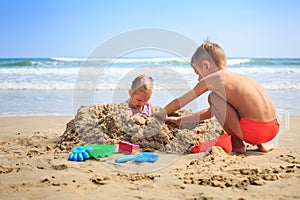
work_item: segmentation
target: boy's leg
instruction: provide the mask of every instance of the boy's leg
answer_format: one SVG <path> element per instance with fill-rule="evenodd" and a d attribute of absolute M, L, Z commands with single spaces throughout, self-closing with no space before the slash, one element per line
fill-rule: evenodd
<path fill-rule="evenodd" d="M 216 117 L 218 121 L 223 127 L 223 128 L 227 133 L 231 135 L 233 152 L 242 153 L 244 153 L 246 150 L 245 146 L 243 142 L 243 136 L 240 125 L 239 120 L 239 116 L 236 110 L 228 103 L 222 98 L 216 94 L 212 92 L 209 96 L 208 99 L 211 109 L 212 115 Z"/>

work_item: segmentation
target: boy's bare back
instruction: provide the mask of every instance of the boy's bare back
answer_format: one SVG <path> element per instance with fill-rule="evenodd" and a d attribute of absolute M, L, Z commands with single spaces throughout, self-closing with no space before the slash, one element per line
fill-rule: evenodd
<path fill-rule="evenodd" d="M 269 96 L 263 86 L 256 81 L 248 77 L 238 74 L 230 72 L 226 70 L 220 70 L 216 75 L 220 76 L 221 80 L 221 84 L 214 82 L 219 80 L 214 78 L 213 82 L 208 85 L 212 87 L 210 90 L 216 93 L 224 98 L 224 100 L 233 106 L 239 115 L 239 117 L 242 117 L 256 121 L 269 121 L 276 118 L 276 111 L 274 105 L 271 100 Z M 209 77 L 202 79 L 209 82 Z M 225 94 L 221 90 L 225 90 Z"/>

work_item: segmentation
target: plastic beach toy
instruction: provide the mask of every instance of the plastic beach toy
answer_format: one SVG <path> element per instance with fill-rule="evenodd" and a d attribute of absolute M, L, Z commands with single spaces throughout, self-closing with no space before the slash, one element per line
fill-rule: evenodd
<path fill-rule="evenodd" d="M 74 161 L 83 161 L 84 159 L 88 159 L 90 157 L 88 153 L 88 152 L 92 150 L 90 149 L 85 148 L 87 147 L 81 146 L 77 146 L 72 149 L 72 153 L 69 156 L 69 160 Z"/>
<path fill-rule="evenodd" d="M 125 157 L 117 158 L 114 162 L 121 163 L 127 162 L 132 160 L 138 162 L 149 162 L 153 163 L 157 160 L 159 156 L 155 154 L 154 154 L 151 152 L 143 152 L 139 153 L 139 154 L 135 156 Z"/>
<path fill-rule="evenodd" d="M 86 159 L 89 159 L 90 157 L 95 158 L 102 157 L 100 158 L 111 156 L 114 151 L 115 153 L 115 145 L 105 144 L 91 144 L 89 145 L 73 147 L 72 152 L 69 156 L 69 160 L 74 161 L 82 161 Z"/>
<path fill-rule="evenodd" d="M 132 153 L 133 153 L 134 149 L 140 148 L 140 146 L 135 144 L 130 143 L 125 141 L 120 141 L 119 144 L 119 152 Z"/>
<path fill-rule="evenodd" d="M 115 152 L 116 146 L 111 144 L 92 144 L 88 145 L 83 146 L 92 150 L 87 153 L 91 156 L 90 157 L 96 158 L 101 157 L 101 158 L 105 157 L 109 157 L 110 156 Z"/>
<path fill-rule="evenodd" d="M 199 145 L 192 147 L 191 152 L 195 153 L 204 152 L 206 151 L 213 146 L 219 146 L 223 148 L 225 152 L 232 152 L 232 149 L 231 136 L 227 134 L 224 134 L 212 140 L 200 143 Z"/>

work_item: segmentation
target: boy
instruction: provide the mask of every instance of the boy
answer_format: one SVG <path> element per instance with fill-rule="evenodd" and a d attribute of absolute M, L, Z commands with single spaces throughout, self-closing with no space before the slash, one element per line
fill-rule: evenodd
<path fill-rule="evenodd" d="M 231 135 L 232 141 L 232 151 L 239 153 L 247 152 L 243 141 L 252 144 L 257 145 L 260 151 L 267 152 L 271 150 L 273 146 L 266 143 L 276 136 L 279 129 L 279 125 L 276 119 L 276 110 L 272 102 L 265 89 L 256 81 L 248 77 L 230 72 L 226 70 L 226 55 L 222 48 L 217 44 L 206 41 L 198 48 L 192 57 L 191 61 L 191 65 L 198 77 L 198 83 L 193 89 L 171 102 L 161 111 L 154 116 L 163 117 L 183 107 L 197 97 L 209 90 L 211 91 L 208 97 L 210 107 L 188 116 L 178 117 L 167 117 L 166 120 L 178 125 L 185 123 L 198 122 L 215 116 L 226 132 Z"/>

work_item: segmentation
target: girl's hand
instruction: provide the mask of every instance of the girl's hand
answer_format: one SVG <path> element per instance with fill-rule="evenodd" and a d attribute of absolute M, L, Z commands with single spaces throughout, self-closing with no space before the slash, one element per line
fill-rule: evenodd
<path fill-rule="evenodd" d="M 166 121 L 168 121 L 174 124 L 179 127 L 181 123 L 181 117 L 168 117 L 167 116 Z"/>

